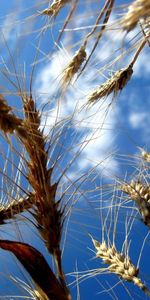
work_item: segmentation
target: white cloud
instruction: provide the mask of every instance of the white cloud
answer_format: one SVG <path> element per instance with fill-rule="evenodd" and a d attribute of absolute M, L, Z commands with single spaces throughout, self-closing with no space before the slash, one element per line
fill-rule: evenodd
<path fill-rule="evenodd" d="M 149 114 L 148 114 L 145 112 L 132 112 L 129 116 L 129 121 L 132 127 L 136 129 L 137 129 L 146 125 L 147 127 L 147 119 Z"/>
<path fill-rule="evenodd" d="M 91 108 L 85 107 L 84 106 L 87 101 L 86 96 L 92 89 L 91 79 L 97 70 L 94 67 L 90 69 L 88 75 L 82 76 L 75 85 L 69 88 L 64 98 L 59 89 L 61 74 L 65 66 L 68 61 L 68 57 L 66 58 L 63 51 L 59 50 L 52 59 L 50 63 L 44 68 L 42 70 L 36 82 L 36 92 L 38 90 L 38 94 L 41 94 L 41 102 L 46 103 L 50 98 L 50 103 L 52 99 L 51 111 L 47 114 L 46 121 L 47 129 L 46 134 L 50 128 L 55 124 L 56 119 L 60 120 L 64 118 L 70 117 L 74 132 L 80 137 L 80 143 L 82 143 L 83 148 L 82 153 L 76 161 L 76 167 L 81 170 L 98 164 L 100 168 L 109 168 L 113 172 L 117 167 L 117 163 L 112 156 L 111 150 L 114 146 L 114 136 L 113 131 L 115 127 L 115 112 L 108 113 L 108 107 L 110 99 L 100 102 Z M 98 84 L 99 82 L 99 78 L 93 83 Z M 58 103 L 58 99 L 60 99 L 59 105 Z M 83 135 L 83 129 L 84 131 L 84 138 Z M 45 122 L 44 117 L 43 122 Z"/>
<path fill-rule="evenodd" d="M 117 113 L 117 108 L 115 108 L 115 112 L 108 113 L 108 107 L 110 99 L 104 101 L 102 100 L 92 108 L 83 108 L 87 100 L 86 95 L 103 81 L 103 77 L 99 70 L 98 66 L 102 65 L 107 62 L 111 61 L 113 57 L 113 51 L 120 47 L 120 43 L 122 43 L 122 34 L 119 29 L 115 34 L 115 39 L 110 30 L 106 34 L 107 42 L 109 38 L 109 43 L 106 43 L 106 39 L 103 39 L 98 47 L 95 57 L 94 63 L 89 64 L 88 72 L 85 72 L 68 90 L 66 94 L 61 94 L 61 80 L 62 72 L 70 59 L 73 55 L 72 51 L 68 54 L 65 49 L 68 49 L 66 47 L 58 50 L 52 58 L 49 64 L 44 68 L 43 68 L 36 81 L 36 91 L 38 87 L 38 93 L 42 95 L 41 101 L 47 102 L 49 98 L 52 103 L 52 108 L 47 117 L 47 126 L 53 126 L 57 116 L 57 121 L 70 116 L 72 120 L 72 125 L 76 133 L 80 134 L 81 131 L 85 130 L 85 137 L 88 142 L 77 162 L 78 168 L 84 168 L 95 165 L 96 163 L 103 162 L 100 166 L 102 168 L 107 165 L 111 172 L 117 170 L 118 164 L 111 154 L 111 149 L 115 149 L 115 136 L 114 134 L 116 125 Z M 144 72 L 144 76 L 147 76 L 150 66 L 148 59 L 147 49 L 145 49 L 135 64 L 134 76 L 138 77 L 143 76 L 143 70 Z M 145 113 L 132 112 L 129 117 L 130 124 L 133 128 L 137 128 L 138 124 L 143 122 L 147 122 Z M 124 66 L 129 63 L 130 59 L 129 57 L 124 57 L 123 62 Z M 127 35 L 127 40 L 129 41 L 136 34 L 132 32 Z M 114 56 L 119 54 L 114 52 Z M 108 44 L 112 46 L 107 47 Z M 89 52 L 89 47 L 87 51 Z"/>
<path fill-rule="evenodd" d="M 150 58 L 149 60 L 150 56 L 148 46 L 147 46 L 139 56 L 137 62 L 135 63 L 134 70 L 134 76 L 139 77 L 137 78 L 143 77 L 141 78 L 145 77 L 148 77 L 149 79 L 150 69 Z"/>

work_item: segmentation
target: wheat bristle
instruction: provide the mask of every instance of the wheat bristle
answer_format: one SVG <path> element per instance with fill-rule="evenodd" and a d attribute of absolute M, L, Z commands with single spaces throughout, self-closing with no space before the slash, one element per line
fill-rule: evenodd
<path fill-rule="evenodd" d="M 133 70 L 132 65 L 129 65 L 129 66 L 116 72 L 115 73 L 115 74 L 98 88 L 90 94 L 89 94 L 87 98 L 89 105 L 90 103 L 94 103 L 98 100 L 106 96 L 107 96 L 113 92 L 114 92 L 115 96 L 117 94 L 119 90 L 122 90 L 130 79 L 133 73 Z"/>

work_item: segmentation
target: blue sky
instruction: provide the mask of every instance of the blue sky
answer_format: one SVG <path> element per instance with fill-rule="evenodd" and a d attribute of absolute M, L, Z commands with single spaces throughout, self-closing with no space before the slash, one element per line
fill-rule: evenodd
<path fill-rule="evenodd" d="M 149 83 L 150 66 L 149 53 L 149 46 L 145 47 L 135 65 L 133 75 L 131 80 L 120 94 L 112 101 L 112 95 L 92 107 L 84 109 L 88 94 L 113 74 L 115 70 L 128 64 L 132 53 L 124 57 L 115 64 L 110 64 L 122 51 L 135 41 L 139 28 L 129 33 L 122 42 L 122 32 L 108 30 L 101 40 L 90 62 L 88 67 L 78 81 L 73 83 L 65 94 L 61 91 L 61 83 L 62 73 L 73 55 L 80 46 L 84 36 L 90 30 L 86 27 L 94 24 L 96 13 L 100 2 L 79 1 L 78 17 L 75 16 L 67 28 L 60 42 L 56 43 L 62 23 L 68 11 L 69 6 L 60 13 L 56 20 L 52 20 L 53 26 L 48 26 L 49 22 L 47 18 L 42 16 L 37 16 L 39 12 L 47 6 L 50 1 L 11 1 L 8 6 L 7 1 L 2 0 L 0 18 L 1 37 L 0 41 L 1 91 L 5 95 L 8 102 L 15 107 L 17 114 L 20 115 L 21 101 L 16 94 L 20 85 L 24 89 L 24 81 L 27 90 L 29 91 L 30 78 L 33 67 L 34 58 L 36 62 L 33 75 L 33 93 L 39 110 L 44 107 L 41 126 L 44 130 L 45 134 L 49 135 L 51 129 L 57 121 L 61 121 L 62 134 L 58 144 L 51 151 L 51 160 L 53 161 L 60 146 L 62 155 L 58 161 L 56 170 L 53 176 L 54 181 L 76 155 L 76 160 L 67 170 L 61 182 L 60 192 L 68 185 L 72 185 L 68 192 L 72 193 L 77 189 L 78 193 L 72 197 L 73 208 L 66 224 L 63 240 L 65 244 L 63 255 L 64 268 L 67 275 L 67 279 L 70 283 L 81 276 L 68 275 L 74 271 L 85 271 L 103 266 L 95 258 L 94 248 L 89 234 L 99 241 L 102 237 L 102 224 L 107 220 L 105 230 L 109 232 L 112 238 L 117 211 L 113 212 L 105 208 L 114 205 L 115 201 L 119 202 L 119 195 L 113 188 L 113 184 L 127 178 L 131 178 L 133 173 L 137 174 L 140 167 L 140 160 L 134 158 L 134 154 L 138 159 L 140 155 L 138 147 L 143 147 L 149 151 L 149 137 L 150 130 L 149 107 L 150 101 L 149 92 L 150 88 Z M 122 283 L 115 275 L 102 275 L 86 280 L 79 285 L 80 295 L 80 300 L 103 299 L 147 299 L 144 293 L 129 283 Z M 140 220 L 140 216 L 136 214 L 136 209 L 130 209 L 120 208 L 117 224 L 117 232 L 116 243 L 120 252 L 125 238 L 125 226 L 126 214 L 128 210 L 128 220 L 134 221 L 130 234 L 129 241 L 131 238 L 130 255 L 134 263 L 137 263 L 147 230 Z M 46 250 L 35 229 L 20 220 L 16 225 L 1 226 L 1 237 L 21 239 L 38 248 L 51 264 Z M 11 255 L 1 251 L 1 282 L 0 295 L 14 295 L 20 295 L 20 290 L 16 289 L 16 285 L 9 281 L 10 285 L 5 286 L 10 273 L 27 282 L 28 276 L 14 260 Z M 149 237 L 147 237 L 140 263 L 142 280 L 150 287 L 150 276 L 149 271 L 150 263 L 148 259 L 149 251 Z M 117 15 L 123 11 L 118 7 L 124 2 L 118 0 L 110 24 L 114 22 Z M 0 146 L 2 151 L 17 163 L 17 156 L 11 157 L 1 137 Z M 77 299 L 77 286 L 73 287 L 71 283 L 71 289 L 73 300 Z M 94 38 L 88 42 L 87 52 L 90 53 Z M 5 165 L 5 160 L 1 154 L 1 170 Z M 112 188 L 106 188 L 102 191 L 101 186 L 110 184 Z M 109 64 L 109 68 L 103 69 L 104 64 Z M 10 296 L 9 299 L 16 299 L 15 296 Z M 106 289 L 110 291 L 99 294 Z M 6 166 L 8 174 L 10 166 Z M 81 155 L 76 154 L 82 149 Z M 9 80 L 13 80 L 13 86 Z M 5 186 L 1 184 L 1 189 Z M 10 95 L 13 91 L 14 95 Z"/>

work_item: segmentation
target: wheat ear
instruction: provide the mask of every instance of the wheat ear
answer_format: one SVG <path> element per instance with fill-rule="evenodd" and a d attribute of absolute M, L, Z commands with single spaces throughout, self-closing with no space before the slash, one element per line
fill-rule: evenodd
<path fill-rule="evenodd" d="M 25 198 L 21 198 L 18 200 L 14 200 L 9 203 L 10 204 L 4 205 L 0 204 L 0 224 L 4 224 L 6 220 L 13 218 L 18 214 L 19 214 L 30 209 L 33 205 L 35 201 L 34 196 L 32 193 L 29 197 Z"/>
<path fill-rule="evenodd" d="M 128 32 L 135 28 L 136 27 L 138 23 L 141 18 L 145 19 L 145 22 L 147 22 L 146 20 L 150 15 L 150 1 L 148 0 L 136 0 L 131 4 L 129 5 L 128 10 L 128 11 L 124 16 L 121 21 L 121 25 L 125 31 L 126 30 Z"/>
<path fill-rule="evenodd" d="M 55 201 L 55 199 L 58 183 L 51 184 L 51 176 L 53 168 L 47 169 L 48 161 L 48 150 L 46 150 L 46 140 L 43 134 L 43 131 L 40 130 L 40 114 L 37 110 L 34 101 L 31 96 L 29 97 L 24 97 L 23 100 L 25 117 L 24 122 L 24 128 L 29 134 L 22 141 L 27 151 L 29 157 L 28 166 L 28 180 L 30 184 L 34 190 L 35 194 L 35 212 L 34 216 L 36 219 L 38 224 L 38 228 L 41 235 L 49 252 L 54 256 L 57 268 L 59 278 L 63 287 L 69 296 L 69 292 L 66 286 L 64 274 L 62 269 L 61 258 L 61 253 L 60 244 L 62 232 L 62 228 L 64 220 L 63 215 L 63 211 L 61 208 L 61 201 Z"/>
<path fill-rule="evenodd" d="M 119 187 L 119 189 L 129 195 L 132 200 L 134 200 L 142 216 L 144 223 L 148 226 L 150 226 L 150 187 L 149 185 L 145 185 L 141 183 L 138 180 L 137 182 L 132 180 L 131 183 L 124 184 Z"/>
<path fill-rule="evenodd" d="M 125 281 L 131 282 L 135 284 L 138 288 L 142 289 L 148 296 L 150 296 L 150 292 L 147 288 L 138 277 L 139 270 L 135 267 L 128 256 L 124 256 L 123 253 L 118 252 L 116 249 L 115 245 L 111 246 L 106 244 L 105 240 L 101 243 L 98 241 L 92 238 L 92 241 L 96 251 L 96 257 L 101 259 L 104 263 L 109 265 L 108 267 L 108 271 L 115 274 Z"/>
<path fill-rule="evenodd" d="M 41 13 L 45 15 L 50 16 L 56 17 L 57 15 L 60 11 L 66 4 L 70 2 L 70 0 L 54 0 L 50 6 L 46 9 L 41 12 Z"/>
<path fill-rule="evenodd" d="M 146 161 L 148 163 L 150 163 L 150 153 L 146 151 L 142 148 L 138 147 L 140 150 L 142 159 Z"/>
<path fill-rule="evenodd" d="M 86 49 L 86 43 L 83 44 L 85 45 L 82 45 L 78 51 L 77 51 L 67 67 L 66 68 L 63 73 L 63 79 L 62 77 L 63 82 L 63 86 L 66 86 L 70 84 L 75 74 L 79 71 L 81 66 L 86 59 L 86 52 L 85 47 Z"/>
<path fill-rule="evenodd" d="M 6 136 L 7 133 L 11 134 L 15 132 L 14 131 L 20 130 L 22 126 L 22 120 L 14 115 L 12 112 L 12 108 L 8 105 L 6 101 L 3 97 L 4 96 L 0 95 L 0 131 L 1 129 Z"/>
<path fill-rule="evenodd" d="M 91 93 L 88 95 L 87 99 L 89 104 L 93 104 L 97 102 L 96 101 L 106 96 L 107 96 L 113 92 L 114 92 L 115 95 L 126 86 L 127 83 L 130 79 L 132 75 L 133 71 L 132 65 L 131 64 L 125 68 L 118 71 L 114 73 L 114 75 L 99 87 Z"/>

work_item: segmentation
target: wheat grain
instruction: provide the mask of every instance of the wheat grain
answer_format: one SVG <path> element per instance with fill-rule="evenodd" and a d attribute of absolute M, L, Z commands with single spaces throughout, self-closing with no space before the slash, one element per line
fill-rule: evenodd
<path fill-rule="evenodd" d="M 141 18 L 145 19 L 145 22 L 147 22 L 146 20 L 150 15 L 150 0 L 136 0 L 131 4 L 129 5 L 128 10 L 128 11 L 122 19 L 121 22 L 121 24 L 124 30 L 125 30 L 128 32 L 132 30 L 136 27 L 138 23 Z"/>
<path fill-rule="evenodd" d="M 114 75 L 99 87 L 90 94 L 88 95 L 87 100 L 89 104 L 94 103 L 100 99 L 106 96 L 107 96 L 113 92 L 114 92 L 115 96 L 117 94 L 119 90 L 121 90 L 125 87 L 127 83 L 130 79 L 132 75 L 133 71 L 132 65 L 129 65 L 129 66 L 114 73 Z"/>

